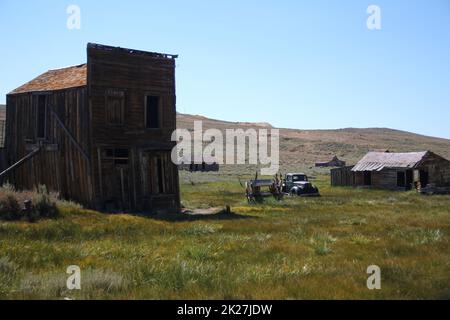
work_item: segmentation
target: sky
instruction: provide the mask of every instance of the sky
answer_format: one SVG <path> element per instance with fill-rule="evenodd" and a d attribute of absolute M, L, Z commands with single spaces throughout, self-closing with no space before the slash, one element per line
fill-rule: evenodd
<path fill-rule="evenodd" d="M 36 1 L 0 0 L 0 103 L 4 104 L 8 92 L 48 70 L 86 62 L 86 44 L 90 42 L 179 55 L 176 65 L 177 111 L 229 121 L 268 122 L 277 127 L 305 129 L 329 129 L 353 127 L 386 127 L 450 139 L 450 0 L 370 0 L 316 1 L 285 0 L 133 1 L 40 0 Z M 375 4 L 380 10 L 380 29 L 370 30 L 366 23 L 370 15 L 366 8 Z M 69 29 L 67 7 L 74 4 L 80 8 L 80 29 Z"/>

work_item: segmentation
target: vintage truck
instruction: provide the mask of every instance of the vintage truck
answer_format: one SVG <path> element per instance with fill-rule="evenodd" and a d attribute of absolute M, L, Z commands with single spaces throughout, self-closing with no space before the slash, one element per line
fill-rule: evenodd
<path fill-rule="evenodd" d="M 306 196 L 320 196 L 318 188 L 311 183 L 308 179 L 307 175 L 303 173 L 286 173 L 282 185 L 282 191 L 291 195 Z"/>

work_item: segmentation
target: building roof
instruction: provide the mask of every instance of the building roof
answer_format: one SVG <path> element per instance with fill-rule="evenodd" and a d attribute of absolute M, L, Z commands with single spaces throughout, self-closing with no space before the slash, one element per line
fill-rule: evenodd
<path fill-rule="evenodd" d="M 429 152 L 427 151 L 420 152 L 397 153 L 383 152 L 368 152 L 352 169 L 352 171 L 380 171 L 386 168 L 413 168 L 418 166 Z"/>
<path fill-rule="evenodd" d="M 178 58 L 178 55 L 174 54 L 161 53 L 146 51 L 139 50 L 112 46 L 105 45 L 93 43 L 88 43 L 87 48 L 90 49 L 94 49 L 106 51 L 121 52 L 121 53 L 146 56 L 157 58 L 174 59 Z"/>
<path fill-rule="evenodd" d="M 87 85 L 87 63 L 74 66 L 52 70 L 50 70 L 40 75 L 32 80 L 10 92 L 9 94 L 16 94 L 30 92 L 38 92 L 58 90 L 83 86 Z M 108 46 L 89 42 L 86 48 L 111 52 L 123 53 L 129 55 L 144 56 L 174 60 L 178 57 L 177 55 L 143 51 L 139 50 Z"/>
<path fill-rule="evenodd" d="M 87 64 L 80 64 L 82 65 L 73 66 L 65 68 L 60 69 L 50 70 L 40 75 L 32 80 L 21 86 L 9 93 L 10 94 L 15 94 L 29 92 L 49 91 L 65 89 L 75 87 L 85 86 L 87 83 Z"/>

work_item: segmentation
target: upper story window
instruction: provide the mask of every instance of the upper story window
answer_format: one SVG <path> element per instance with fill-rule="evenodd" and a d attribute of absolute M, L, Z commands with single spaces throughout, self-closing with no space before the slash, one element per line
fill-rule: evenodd
<path fill-rule="evenodd" d="M 161 108 L 161 99 L 159 96 L 155 96 L 147 95 L 145 101 L 145 127 L 148 128 L 161 128 L 162 111 Z"/>
<path fill-rule="evenodd" d="M 123 125 L 124 123 L 125 96 L 125 91 L 110 89 L 106 91 L 105 103 L 106 105 L 105 111 L 106 115 L 106 123 L 112 125 Z"/>
<path fill-rule="evenodd" d="M 37 106 L 36 127 L 36 138 L 41 139 L 45 139 L 46 127 L 47 101 L 47 96 L 45 95 L 38 95 L 37 98 Z"/>

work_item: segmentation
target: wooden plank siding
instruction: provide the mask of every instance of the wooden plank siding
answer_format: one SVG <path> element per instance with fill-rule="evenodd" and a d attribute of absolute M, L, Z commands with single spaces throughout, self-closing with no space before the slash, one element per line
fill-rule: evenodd
<path fill-rule="evenodd" d="M 81 87 L 42 93 L 24 93 L 7 96 L 7 119 L 6 132 L 7 166 L 11 165 L 30 152 L 30 148 L 35 147 L 44 142 L 48 145 L 56 146 L 56 151 L 42 151 L 21 167 L 13 172 L 7 179 L 20 189 L 34 189 L 40 184 L 46 185 L 49 190 L 60 192 L 62 197 L 88 204 L 92 203 L 92 192 L 89 170 L 89 164 L 79 151 L 74 148 L 69 138 L 49 110 L 53 110 L 59 117 L 81 146 L 88 151 L 90 147 L 90 134 L 87 87 Z M 37 139 L 37 107 L 39 95 L 46 95 L 45 129 L 45 139 Z"/>
<path fill-rule="evenodd" d="M 11 166 L 39 146 L 40 152 L 8 175 L 7 179 L 20 189 L 32 189 L 43 183 L 51 190 L 59 192 L 62 197 L 77 201 L 89 207 L 111 210 L 161 210 L 178 211 L 180 207 L 178 172 L 170 157 L 171 149 L 176 145 L 171 140 L 172 131 L 176 129 L 175 63 L 173 56 L 91 44 L 87 46 L 87 64 L 49 71 L 17 89 L 7 96 L 7 120 L 6 131 L 7 165 Z M 154 97 L 159 103 L 157 113 L 159 128 L 146 128 L 147 95 Z M 46 108 L 45 118 L 40 108 L 43 104 L 43 94 Z M 77 87 L 61 88 L 76 83 Z M 45 129 L 45 139 L 40 138 Z M 46 90 L 38 91 L 41 87 Z"/>
<path fill-rule="evenodd" d="M 171 140 L 171 136 L 176 127 L 175 63 L 173 59 L 154 57 L 147 55 L 133 54 L 120 50 L 107 51 L 93 47 L 88 49 L 88 83 L 91 107 L 92 125 L 92 154 L 99 155 L 93 165 L 94 187 L 96 198 L 98 202 L 110 199 L 114 202 L 123 197 L 121 190 L 105 190 L 105 180 L 110 180 L 120 181 L 125 187 L 126 199 L 129 203 L 120 205 L 141 210 L 170 209 L 179 210 L 179 200 L 178 172 L 176 166 L 170 161 L 170 151 L 175 144 Z M 107 122 L 106 104 L 107 96 L 110 91 L 119 91 L 124 93 L 124 108 L 122 125 L 112 125 Z M 112 147 L 128 150 L 128 163 L 122 172 L 123 178 L 118 177 L 118 172 L 111 167 L 106 166 L 101 151 Z M 164 194 L 154 194 L 150 184 L 156 173 L 155 164 L 149 164 L 147 158 L 152 155 L 162 154 L 163 167 L 166 168 L 164 182 L 171 185 Z M 146 117 L 145 108 L 146 96 L 159 96 L 161 113 L 160 128 L 147 130 L 145 121 Z"/>

